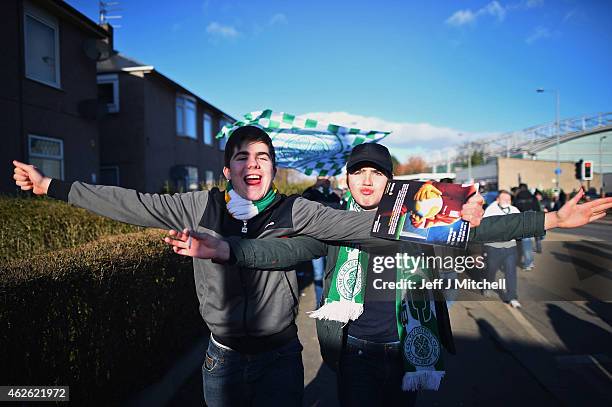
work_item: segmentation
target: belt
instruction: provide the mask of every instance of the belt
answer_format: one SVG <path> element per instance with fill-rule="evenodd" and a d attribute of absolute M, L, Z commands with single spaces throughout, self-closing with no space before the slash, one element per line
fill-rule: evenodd
<path fill-rule="evenodd" d="M 399 352 L 401 349 L 401 341 L 387 342 L 382 343 L 369 341 L 361 339 L 348 335 L 347 338 L 347 347 L 350 347 L 370 353 L 379 353 L 381 354 L 393 352 Z"/>
<path fill-rule="evenodd" d="M 297 327 L 294 322 L 282 331 L 268 336 L 246 336 L 236 337 L 215 335 L 211 334 L 211 336 L 216 344 L 223 348 L 228 348 L 237 352 L 245 354 L 255 354 L 270 351 L 281 347 L 297 337 Z"/>

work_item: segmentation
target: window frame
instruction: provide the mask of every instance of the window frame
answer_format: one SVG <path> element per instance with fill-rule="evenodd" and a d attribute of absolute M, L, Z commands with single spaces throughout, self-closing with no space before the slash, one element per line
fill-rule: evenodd
<path fill-rule="evenodd" d="M 184 167 L 187 171 L 187 177 L 185 181 L 186 187 L 187 192 L 196 191 L 200 189 L 200 172 L 198 167 L 194 165 L 184 165 Z M 189 170 L 194 168 L 195 172 L 195 188 L 190 188 L 190 184 L 188 184 L 189 174 Z"/>
<path fill-rule="evenodd" d="M 178 93 L 175 99 L 175 116 L 176 132 L 177 136 L 187 138 L 198 141 L 197 118 L 198 106 L 196 98 L 190 95 Z M 193 136 L 186 133 L 187 124 L 185 112 L 186 112 L 186 101 L 193 103 L 194 109 L 194 129 L 195 133 Z M 179 106 L 182 108 L 182 132 L 180 132 L 178 127 L 179 123 L 178 110 Z M 179 100 L 181 103 L 179 104 Z"/>
<path fill-rule="evenodd" d="M 225 147 L 227 143 L 227 137 L 222 137 L 224 138 L 219 139 L 218 144 L 219 150 L 221 151 L 225 151 Z M 221 131 L 225 125 L 230 125 L 231 121 L 225 117 L 223 117 L 219 122 L 219 131 Z"/>
<path fill-rule="evenodd" d="M 61 74 L 60 51 L 59 24 L 58 19 L 39 9 L 26 2 L 24 3 L 23 20 L 23 32 L 24 50 L 23 54 L 24 62 L 24 74 L 26 78 L 61 90 Z M 54 49 L 55 53 L 54 57 L 55 61 L 55 81 L 51 82 L 32 76 L 28 74 L 28 69 L 27 50 L 29 42 L 27 32 L 27 18 L 29 17 L 51 28 L 54 32 L 54 41 L 55 45 Z"/>
<path fill-rule="evenodd" d="M 203 129 L 203 143 L 208 146 L 214 146 L 213 125 L 213 119 L 212 115 L 206 112 L 203 115 L 203 121 L 202 119 Z M 210 132 L 209 136 L 210 138 L 210 142 L 207 142 L 206 135 L 206 119 L 208 118 L 210 122 Z"/>
<path fill-rule="evenodd" d="M 60 179 L 63 180 L 65 175 L 64 170 L 64 148 L 63 140 L 61 139 L 43 136 L 38 135 L 29 133 L 28 136 L 28 157 L 31 158 L 49 159 L 54 160 L 60 160 Z M 60 148 L 61 154 L 58 156 L 47 156 L 42 154 L 36 153 L 32 153 L 32 139 L 39 139 L 53 142 L 57 142 L 60 144 Z"/>
<path fill-rule="evenodd" d="M 209 188 L 213 186 L 215 181 L 214 172 L 213 170 L 204 170 L 204 181 L 205 185 Z M 208 178 L 207 174 L 210 174 L 211 175 L 210 180 Z"/>
<path fill-rule="evenodd" d="M 117 74 L 102 74 L 97 76 L 97 85 L 104 84 L 109 84 L 109 83 L 113 85 L 113 103 L 106 103 L 108 113 L 118 113 L 120 110 L 119 78 Z"/>

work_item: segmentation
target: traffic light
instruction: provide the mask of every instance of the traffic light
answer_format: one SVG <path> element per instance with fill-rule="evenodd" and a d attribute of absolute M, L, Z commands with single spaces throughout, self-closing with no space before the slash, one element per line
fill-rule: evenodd
<path fill-rule="evenodd" d="M 593 174 L 592 169 L 593 165 L 592 161 L 585 161 L 583 162 L 582 179 L 585 180 L 592 180 L 593 178 Z"/>
<path fill-rule="evenodd" d="M 579 180 L 582 180 L 582 169 L 583 161 L 582 159 L 575 163 L 575 178 Z"/>

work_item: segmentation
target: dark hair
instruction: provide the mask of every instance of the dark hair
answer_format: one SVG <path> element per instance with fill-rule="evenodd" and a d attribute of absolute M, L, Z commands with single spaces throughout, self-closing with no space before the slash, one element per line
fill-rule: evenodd
<path fill-rule="evenodd" d="M 276 167 L 276 162 L 275 151 L 270 138 L 265 131 L 258 127 L 249 125 L 238 128 L 231 133 L 225 147 L 224 158 L 224 166 L 229 168 L 231 159 L 233 157 L 235 150 L 241 148 L 245 143 L 248 144 L 257 142 L 261 142 L 267 145 L 273 166 Z"/>
<path fill-rule="evenodd" d="M 502 189 L 498 191 L 498 196 L 504 193 L 510 195 L 508 196 L 512 197 L 512 193 L 507 190 Z"/>

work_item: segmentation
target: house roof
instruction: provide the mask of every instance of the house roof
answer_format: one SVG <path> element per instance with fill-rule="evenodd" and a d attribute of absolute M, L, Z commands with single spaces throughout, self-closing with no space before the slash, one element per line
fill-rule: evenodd
<path fill-rule="evenodd" d="M 101 39 L 108 37 L 107 31 L 83 14 L 71 6 L 67 2 L 60 0 L 33 0 L 33 4 L 45 9 L 52 13 L 65 19 L 74 24 L 81 29 Z"/>
<path fill-rule="evenodd" d="M 220 112 L 230 120 L 235 121 L 233 117 L 203 99 L 196 94 L 156 70 L 154 66 L 145 64 L 120 53 L 115 53 L 108 59 L 98 62 L 97 67 L 98 74 L 128 72 L 142 72 L 146 74 L 152 75 L 167 83 L 181 92 L 188 94 L 194 97 L 202 104 L 210 108 Z"/>
<path fill-rule="evenodd" d="M 126 56 L 119 53 L 115 53 L 109 58 L 105 60 L 98 62 L 97 67 L 97 73 L 112 73 L 124 71 L 128 72 L 131 71 L 153 71 L 154 67 L 150 65 L 146 65 L 132 58 Z"/>

